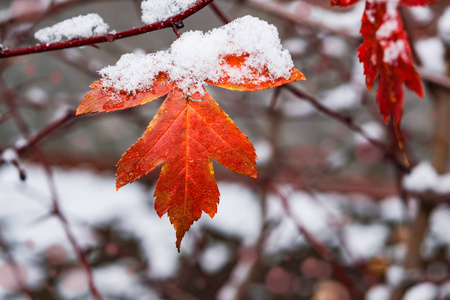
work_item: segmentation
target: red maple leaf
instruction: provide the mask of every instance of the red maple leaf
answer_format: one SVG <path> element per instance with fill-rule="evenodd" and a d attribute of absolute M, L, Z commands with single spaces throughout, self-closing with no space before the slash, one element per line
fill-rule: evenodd
<path fill-rule="evenodd" d="M 438 0 L 406 0 L 367 1 L 362 19 L 361 33 L 363 37 L 363 42 L 358 49 L 359 60 L 363 63 L 367 86 L 370 91 L 378 77 L 379 83 L 376 96 L 378 106 L 385 123 L 391 116 L 400 149 L 404 157 L 406 164 L 407 162 L 403 147 L 403 140 L 400 128 L 404 101 L 403 83 L 420 97 L 423 97 L 423 87 L 419 76 L 414 66 L 410 47 L 404 27 L 397 8 L 398 4 L 413 6 L 429 4 Z M 353 0 L 330 0 L 331 5 L 347 6 L 357 2 Z"/>
<path fill-rule="evenodd" d="M 104 87 L 101 80 L 90 85 L 93 90 L 87 93 L 77 109 L 77 115 L 86 113 L 109 112 L 144 104 L 168 93 L 168 95 L 157 113 L 140 139 L 123 154 L 117 165 L 116 180 L 117 189 L 142 177 L 163 164 L 155 192 L 155 209 L 160 217 L 167 213 L 176 231 L 177 240 L 176 245 L 179 251 L 182 238 L 194 222 L 199 219 L 203 211 L 212 217 L 216 214 L 219 198 L 219 191 L 215 181 L 211 158 L 239 174 L 256 177 L 256 154 L 252 144 L 227 115 L 204 89 L 191 94 L 185 93 L 172 82 L 167 74 L 160 72 L 150 88 L 132 93 L 117 91 L 112 87 Z M 295 81 L 306 79 L 298 69 L 291 69 L 289 78 L 271 78 L 266 71 L 261 72 L 256 69 L 245 78 L 237 83 L 233 83 L 227 75 L 214 81 L 206 79 L 207 83 L 228 89 L 246 91 L 260 90 L 278 86 Z M 239 55 L 229 55 L 224 57 L 222 65 L 229 70 L 238 70 L 248 57 L 248 53 Z"/>

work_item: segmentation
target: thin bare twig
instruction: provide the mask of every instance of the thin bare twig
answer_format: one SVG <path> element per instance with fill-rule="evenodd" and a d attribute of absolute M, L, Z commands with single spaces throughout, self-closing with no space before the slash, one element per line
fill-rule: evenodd
<path fill-rule="evenodd" d="M 335 257 L 333 253 L 329 249 L 329 248 L 320 241 L 312 234 L 299 222 L 295 218 L 292 214 L 289 202 L 287 198 L 275 185 L 271 184 L 269 188 L 277 195 L 278 195 L 282 203 L 283 208 L 287 216 L 293 220 L 298 230 L 304 237 L 308 241 L 311 246 L 323 259 L 331 264 L 336 277 L 347 287 L 353 296 L 357 300 L 363 300 L 364 296 L 361 288 L 357 286 L 353 279 L 350 277 L 345 269 L 339 262 Z"/>
<path fill-rule="evenodd" d="M 90 291 L 94 300 L 103 300 L 94 282 L 92 272 L 85 253 L 79 245 L 72 232 L 65 216 L 59 208 L 59 200 L 56 189 L 50 166 L 45 156 L 36 143 L 32 143 L 26 146 L 31 149 L 41 164 L 47 176 L 47 179 L 51 193 L 52 206 L 52 212 L 60 221 L 67 237 L 78 257 L 87 278 Z M 6 103 L 10 110 L 14 111 L 13 119 L 21 132 L 26 138 L 31 138 L 31 131 L 29 127 L 17 106 L 14 95 L 7 87 L 5 82 L 1 81 L 0 85 Z M 47 135 L 51 128 L 49 130 L 41 135 L 42 138 Z"/>
<path fill-rule="evenodd" d="M 306 93 L 301 90 L 296 88 L 292 85 L 289 84 L 284 87 L 300 99 L 307 101 L 315 107 L 319 111 L 329 116 L 345 125 L 352 130 L 357 133 L 364 137 L 370 143 L 382 152 L 387 159 L 392 162 L 395 167 L 402 173 L 409 173 L 410 168 L 404 165 L 390 150 L 385 144 L 369 136 L 362 128 L 355 124 L 353 120 L 350 116 L 346 116 L 330 109 L 325 106 L 319 102 L 316 98 Z"/>

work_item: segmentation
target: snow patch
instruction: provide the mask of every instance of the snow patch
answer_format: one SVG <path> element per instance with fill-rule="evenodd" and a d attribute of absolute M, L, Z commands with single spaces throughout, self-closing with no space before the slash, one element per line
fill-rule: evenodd
<path fill-rule="evenodd" d="M 405 205 L 400 198 L 396 196 L 392 196 L 384 199 L 380 202 L 380 206 L 381 218 L 384 220 L 392 222 L 402 222 L 406 220 L 407 214 L 407 209 Z"/>
<path fill-rule="evenodd" d="M 49 44 L 61 41 L 64 38 L 71 39 L 92 37 L 96 35 L 101 35 L 106 33 L 109 27 L 98 14 L 90 13 L 92 14 L 82 15 L 65 20 L 52 26 L 41 29 L 35 33 L 34 37 L 40 41 L 40 42 Z"/>
<path fill-rule="evenodd" d="M 6 148 L 2 153 L 1 157 L 4 162 L 9 163 L 13 162 L 18 160 L 18 155 L 15 149 L 10 148 Z"/>
<path fill-rule="evenodd" d="M 404 296 L 403 300 L 435 300 L 438 294 L 438 290 L 437 286 L 431 283 L 421 283 L 409 289 Z"/>
<path fill-rule="evenodd" d="M 398 41 L 388 43 L 387 47 L 384 49 L 383 56 L 383 62 L 384 62 L 391 65 L 395 63 L 398 59 L 401 56 L 406 62 L 409 58 L 405 55 L 407 46 L 404 40 L 396 40 Z"/>
<path fill-rule="evenodd" d="M 384 246 L 386 240 L 388 236 L 389 231 L 387 227 L 381 224 L 362 225 L 360 224 L 352 224 L 345 227 L 344 232 L 344 239 L 349 250 L 352 255 L 357 258 L 368 259 L 379 253 Z"/>
<path fill-rule="evenodd" d="M 442 194 L 450 193 L 450 174 L 439 176 L 429 162 L 420 162 L 412 171 L 412 172 L 403 179 L 403 186 L 409 191 L 421 193 L 421 192 L 432 191 Z"/>
<path fill-rule="evenodd" d="M 200 258 L 199 262 L 201 267 L 205 272 L 209 274 L 213 274 L 222 269 L 225 265 L 230 259 L 230 251 L 228 247 L 224 244 L 215 244 L 205 250 Z"/>
<path fill-rule="evenodd" d="M 438 33 L 447 44 L 450 43 L 450 7 L 447 7 L 444 12 L 442 16 L 440 18 L 438 22 Z"/>
<path fill-rule="evenodd" d="M 381 39 L 386 39 L 390 37 L 400 25 L 396 19 L 392 19 L 383 23 L 378 29 L 376 33 L 376 38 L 380 40 Z"/>
<path fill-rule="evenodd" d="M 366 294 L 366 300 L 384 300 L 389 299 L 390 293 L 390 288 L 385 285 L 378 285 L 369 289 L 369 290 Z"/>
<path fill-rule="evenodd" d="M 415 48 L 421 62 L 424 68 L 430 71 L 436 72 L 440 74 L 446 74 L 445 54 L 445 48 L 440 38 L 435 37 L 433 38 L 421 39 L 415 43 Z M 450 30 L 449 33 L 450 36 Z"/>
<path fill-rule="evenodd" d="M 146 0 L 141 3 L 142 14 L 141 18 L 144 23 L 149 24 L 165 20 L 182 12 L 192 7 L 199 0 Z"/>
<path fill-rule="evenodd" d="M 387 282 L 392 286 L 398 286 L 402 283 L 403 279 L 405 276 L 405 269 L 402 267 L 398 265 L 394 265 L 388 268 L 386 275 L 387 279 Z"/>
<path fill-rule="evenodd" d="M 408 8 L 412 15 L 415 21 L 422 25 L 427 24 L 432 21 L 434 17 L 434 13 L 433 12 L 429 7 L 421 6 L 414 6 L 412 7 L 408 7 Z"/>
<path fill-rule="evenodd" d="M 385 136 L 385 130 L 383 126 L 376 122 L 367 122 L 361 126 L 362 131 L 370 138 L 381 141 L 382 140 L 384 140 Z M 365 137 L 358 133 L 354 133 L 354 140 L 356 144 L 364 144 L 368 143 L 368 141 Z"/>

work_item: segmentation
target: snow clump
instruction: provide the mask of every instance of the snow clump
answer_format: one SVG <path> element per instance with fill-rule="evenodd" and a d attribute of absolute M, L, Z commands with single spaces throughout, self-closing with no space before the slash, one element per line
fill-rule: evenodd
<path fill-rule="evenodd" d="M 70 39 L 81 38 L 88 38 L 97 35 L 101 35 L 106 33 L 109 27 L 98 14 L 92 13 L 86 15 L 82 15 L 65 20 L 50 27 L 42 28 L 35 33 L 34 37 L 41 42 L 49 44 L 61 41 L 64 38 Z"/>
<path fill-rule="evenodd" d="M 204 93 L 203 86 L 206 80 L 213 83 L 225 78 L 230 82 L 236 84 L 244 84 L 248 79 L 256 83 L 279 78 L 289 78 L 293 63 L 292 59 L 288 51 L 282 47 L 276 27 L 252 16 L 244 16 L 228 24 L 205 33 L 198 31 L 190 31 L 185 33 L 170 46 L 169 50 L 148 54 L 126 54 L 121 57 L 116 65 L 103 68 L 99 73 L 104 77 L 102 81 L 105 88 L 111 87 L 118 91 L 133 93 L 151 88 L 156 76 L 161 73 L 167 74 L 171 82 L 186 93 L 195 92 Z M 246 58 L 244 62 L 237 67 L 225 63 L 224 58 L 229 55 Z"/>
<path fill-rule="evenodd" d="M 165 20 L 182 12 L 192 7 L 198 0 L 147 0 L 141 2 L 142 15 L 141 18 L 144 23 L 149 24 Z"/>

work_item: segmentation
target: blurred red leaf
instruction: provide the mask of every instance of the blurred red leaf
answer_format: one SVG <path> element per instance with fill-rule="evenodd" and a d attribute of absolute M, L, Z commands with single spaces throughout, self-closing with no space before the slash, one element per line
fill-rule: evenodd
<path fill-rule="evenodd" d="M 413 6 L 429 4 L 438 0 L 411 0 L 389 1 L 367 1 L 362 19 L 361 32 L 364 40 L 358 49 L 359 60 L 363 63 L 367 87 L 370 91 L 378 77 L 379 81 L 376 97 L 380 113 L 386 124 L 391 116 L 399 147 L 404 157 L 405 163 L 408 164 L 403 147 L 403 139 L 400 127 L 404 101 L 403 83 L 420 97 L 424 94 L 422 82 L 414 66 L 410 47 L 405 29 L 397 8 L 398 4 Z M 330 0 L 331 5 L 345 6 L 358 2 L 353 0 Z"/>
<path fill-rule="evenodd" d="M 423 97 L 423 87 L 419 76 L 413 64 L 410 46 L 408 42 L 407 35 L 395 4 L 381 1 L 373 2 L 367 1 L 362 20 L 361 33 L 363 37 L 363 41 L 358 50 L 360 60 L 364 65 L 364 72 L 366 76 L 366 84 L 369 90 L 371 89 L 374 84 L 377 77 L 379 77 L 379 84 L 376 96 L 378 106 L 383 119 L 387 123 L 390 115 L 394 126 L 400 150 L 404 153 L 403 146 L 403 140 L 400 128 L 400 123 L 402 116 L 404 98 L 403 83 L 411 90 L 415 92 L 419 97 Z M 404 161 L 407 163 L 406 156 Z"/>

